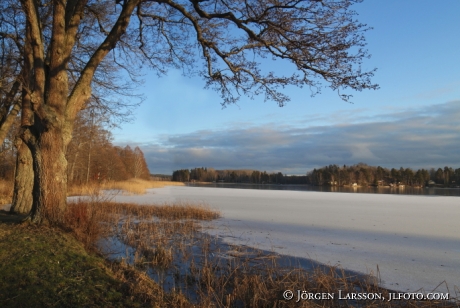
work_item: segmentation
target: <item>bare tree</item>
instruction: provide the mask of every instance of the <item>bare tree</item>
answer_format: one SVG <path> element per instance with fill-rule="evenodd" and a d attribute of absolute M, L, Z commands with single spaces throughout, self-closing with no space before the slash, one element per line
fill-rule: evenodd
<path fill-rule="evenodd" d="M 12 46 L 10 41 L 0 36 L 0 113 L 0 144 L 3 143 L 14 121 L 20 110 L 20 97 L 21 83 L 19 79 L 20 75 L 20 67 L 15 58 L 14 46 Z"/>
<path fill-rule="evenodd" d="M 15 97 L 18 92 L 18 89 L 20 85 L 19 81 L 15 83 L 8 93 L 0 102 L 0 145 L 4 142 L 5 138 L 21 108 L 20 101 Z"/>
<path fill-rule="evenodd" d="M 23 90 L 22 101 L 22 138 L 32 152 L 34 172 L 33 204 L 30 219 L 35 222 L 54 219 L 66 205 L 67 165 L 65 150 L 71 139 L 73 124 L 77 114 L 86 104 L 98 82 L 104 81 L 103 66 L 132 67 L 147 63 L 160 74 L 166 72 L 169 66 L 179 67 L 189 74 L 198 74 L 205 79 L 206 87 L 217 90 L 221 94 L 223 106 L 237 101 L 241 94 L 250 96 L 264 94 L 266 99 L 275 101 L 282 107 L 289 98 L 278 90 L 287 85 L 309 86 L 313 94 L 319 92 L 323 83 L 338 92 L 348 88 L 355 90 L 376 89 L 377 85 L 371 83 L 372 71 L 361 71 L 362 60 L 368 56 L 363 35 L 368 28 L 356 21 L 355 14 L 349 7 L 360 0 L 276 0 L 207 0 L 109 0 L 21 0 L 17 3 L 11 0 L 4 0 L 0 5 L 2 21 L 8 22 L 0 36 L 13 42 L 21 37 L 17 51 L 24 69 L 21 81 Z M 262 59 L 267 57 L 286 61 L 292 65 L 293 74 L 286 77 L 261 66 Z M 350 95 L 339 92 L 346 101 Z"/>
<path fill-rule="evenodd" d="M 144 155 L 141 149 L 137 146 L 136 146 L 133 153 L 134 158 L 133 165 L 133 172 L 134 178 L 139 178 L 148 180 L 150 177 L 150 173 L 146 163 Z"/>
<path fill-rule="evenodd" d="M 14 130 L 16 128 L 14 124 L 12 129 L 7 133 L 3 143 L 0 144 L 0 178 L 9 180 L 13 179 L 15 171 L 15 162 L 16 152 L 14 138 Z"/>

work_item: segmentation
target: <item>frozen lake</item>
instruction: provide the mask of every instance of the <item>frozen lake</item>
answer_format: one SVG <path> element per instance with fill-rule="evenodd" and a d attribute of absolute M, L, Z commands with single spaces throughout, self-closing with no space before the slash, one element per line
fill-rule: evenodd
<path fill-rule="evenodd" d="M 285 191 L 192 187 L 168 187 L 150 190 L 148 194 L 137 196 L 116 196 L 115 200 L 121 202 L 135 202 L 143 204 L 180 201 L 203 202 L 222 212 L 222 218 L 212 223 L 217 227 L 209 231 L 231 243 L 243 244 L 292 256 L 308 258 L 328 265 L 339 265 L 343 268 L 364 273 L 376 273 L 378 267 L 383 286 L 394 290 L 405 291 L 423 290 L 429 292 L 445 281 L 436 291 L 446 292 L 448 287 L 452 295 L 460 291 L 460 197 L 331 193 L 306 191 Z"/>

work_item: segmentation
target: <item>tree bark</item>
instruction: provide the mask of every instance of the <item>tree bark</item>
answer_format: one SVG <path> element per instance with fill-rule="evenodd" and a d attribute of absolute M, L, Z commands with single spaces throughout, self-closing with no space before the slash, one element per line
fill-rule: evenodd
<path fill-rule="evenodd" d="M 66 206 L 67 178 L 67 161 L 65 157 L 65 145 L 63 141 L 61 130 L 53 126 L 44 131 L 36 138 L 30 136 L 30 132 L 25 133 L 31 149 L 33 160 L 33 170 L 35 175 L 33 186 L 33 197 L 32 208 L 29 216 L 30 222 L 39 223 L 45 220 L 52 224 L 60 222 Z"/>
<path fill-rule="evenodd" d="M 18 136 L 15 141 L 15 145 L 17 149 L 16 171 L 15 174 L 14 188 L 12 204 L 10 211 L 11 213 L 22 214 L 29 213 L 32 207 L 32 193 L 34 178 L 32 160 L 32 155 L 27 145 L 23 143 L 21 139 Z"/>

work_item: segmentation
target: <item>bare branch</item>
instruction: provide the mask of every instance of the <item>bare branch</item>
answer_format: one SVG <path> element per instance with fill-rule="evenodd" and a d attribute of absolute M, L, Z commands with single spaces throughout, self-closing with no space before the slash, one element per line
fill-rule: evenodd
<path fill-rule="evenodd" d="M 66 118 L 74 118 L 79 109 L 81 109 L 84 103 L 90 96 L 90 85 L 95 72 L 97 68 L 104 58 L 116 45 L 120 38 L 125 32 L 130 20 L 131 15 L 139 2 L 139 0 L 131 0 L 125 4 L 115 24 L 109 34 L 104 41 L 90 58 L 67 101 Z"/>

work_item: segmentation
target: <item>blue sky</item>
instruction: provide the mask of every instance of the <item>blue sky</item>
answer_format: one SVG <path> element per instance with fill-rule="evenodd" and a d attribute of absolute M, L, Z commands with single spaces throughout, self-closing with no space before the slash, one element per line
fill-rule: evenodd
<path fill-rule="evenodd" d="M 374 28 L 366 34 L 368 49 L 372 57 L 364 62 L 364 69 L 378 68 L 373 80 L 381 88 L 375 91 L 351 92 L 353 104 L 342 101 L 336 93 L 324 87 L 321 94 L 311 97 L 309 89 L 290 88 L 284 89 L 291 99 L 282 109 L 274 102 L 264 102 L 262 96 L 252 100 L 243 96 L 238 104 L 222 109 L 219 96 L 211 90 L 205 90 L 203 79 L 183 77 L 180 71 L 170 70 L 168 75 L 160 78 L 145 69 L 145 83 L 137 90 L 147 98 L 134 112 L 135 122 L 122 124 L 120 128 L 113 131 L 115 145 L 138 145 L 143 150 L 152 173 L 172 174 L 172 170 L 205 166 L 217 169 L 254 169 L 295 174 L 304 174 L 311 169 L 330 164 L 355 164 L 360 162 L 388 167 L 437 168 L 445 165 L 460 168 L 460 17 L 460 0 L 431 1 L 419 0 L 368 0 L 354 6 L 359 15 L 358 20 Z"/>

